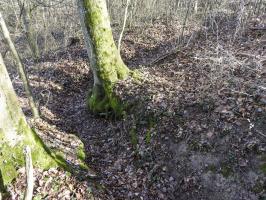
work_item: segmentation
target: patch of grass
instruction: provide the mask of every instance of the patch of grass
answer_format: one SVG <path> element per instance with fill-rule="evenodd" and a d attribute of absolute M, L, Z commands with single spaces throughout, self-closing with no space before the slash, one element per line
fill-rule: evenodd
<path fill-rule="evenodd" d="M 78 158 L 83 161 L 85 160 L 86 156 L 84 148 L 84 145 L 82 144 L 77 148 L 77 152 L 76 153 Z"/>
<path fill-rule="evenodd" d="M 219 135 L 220 138 L 223 138 L 230 134 L 231 131 L 229 129 L 225 129 L 221 131 Z"/>
<path fill-rule="evenodd" d="M 200 144 L 200 151 L 203 152 L 210 152 L 213 148 L 212 144 L 211 144 L 208 142 L 203 142 L 201 143 Z"/>
<path fill-rule="evenodd" d="M 266 162 L 264 163 L 260 166 L 260 170 L 266 175 Z"/>
<path fill-rule="evenodd" d="M 143 76 L 141 72 L 139 70 L 135 69 L 135 70 L 130 71 L 130 75 L 136 83 L 142 84 L 141 83 L 142 79 L 143 81 Z"/>
<path fill-rule="evenodd" d="M 230 164 L 224 163 L 223 163 L 221 167 L 220 173 L 226 178 L 227 178 L 231 175 L 233 174 L 233 170 L 232 170 L 231 166 L 228 165 Z"/>
<path fill-rule="evenodd" d="M 217 172 L 217 167 L 214 165 L 212 164 L 207 166 L 207 171 L 213 172 L 213 173 Z"/>
<path fill-rule="evenodd" d="M 130 137 L 131 143 L 132 144 L 134 149 L 136 150 L 137 148 L 138 142 L 138 138 L 137 133 L 135 125 L 134 127 L 132 127 L 129 133 L 130 133 Z"/>
<path fill-rule="evenodd" d="M 71 177 L 71 173 L 67 171 L 66 174 L 66 176 Z"/>
<path fill-rule="evenodd" d="M 262 193 L 264 190 L 264 186 L 263 182 L 259 181 L 258 180 L 252 188 L 252 191 L 257 194 Z"/>
<path fill-rule="evenodd" d="M 206 113 L 213 111 L 215 107 L 215 101 L 211 99 L 206 100 L 206 99 L 204 100 L 203 101 L 199 103 L 199 106 L 200 110 Z"/>
<path fill-rule="evenodd" d="M 145 136 L 145 140 L 146 144 L 150 144 L 152 135 L 151 130 L 149 129 L 146 134 Z"/>
<path fill-rule="evenodd" d="M 177 124 L 183 126 L 185 124 L 185 120 L 184 120 L 183 116 L 179 115 L 181 114 L 176 114 L 176 120 Z"/>
<path fill-rule="evenodd" d="M 42 195 L 39 194 L 34 197 L 33 196 L 33 200 L 39 200 L 43 199 Z"/>
<path fill-rule="evenodd" d="M 209 143 L 205 141 L 199 141 L 196 139 L 194 139 L 190 141 L 189 144 L 189 148 L 193 151 L 206 152 L 210 152 L 213 148 L 213 146 Z"/>
<path fill-rule="evenodd" d="M 79 165 L 80 169 L 85 170 L 85 171 L 89 170 L 89 168 L 84 162 L 80 162 Z"/>
<path fill-rule="evenodd" d="M 190 140 L 189 146 L 192 151 L 199 151 L 200 149 L 200 147 L 199 142 L 198 142 L 194 140 L 192 140 L 191 142 Z"/>
<path fill-rule="evenodd" d="M 60 186 L 59 183 L 58 183 L 55 181 L 52 186 L 52 189 L 54 192 L 58 192 L 60 190 Z"/>
<path fill-rule="evenodd" d="M 151 143 L 152 135 L 152 130 L 156 125 L 156 119 L 154 117 L 150 117 L 148 120 L 148 129 L 145 136 L 145 140 L 146 144 L 150 144 Z"/>

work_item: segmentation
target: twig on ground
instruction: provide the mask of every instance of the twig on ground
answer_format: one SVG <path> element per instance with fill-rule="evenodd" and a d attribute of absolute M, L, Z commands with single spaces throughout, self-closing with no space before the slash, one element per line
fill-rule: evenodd
<path fill-rule="evenodd" d="M 31 150 L 29 146 L 26 146 L 24 152 L 25 156 L 26 170 L 27 186 L 25 193 L 24 200 L 32 200 L 33 194 L 34 181 L 33 172 L 33 168 L 31 154 Z"/>
<path fill-rule="evenodd" d="M 174 48 L 174 49 L 160 56 L 148 64 L 148 66 L 154 65 L 155 64 L 163 60 L 169 56 L 175 54 L 179 52 L 180 50 L 176 48 Z"/>
<path fill-rule="evenodd" d="M 266 31 L 266 27 L 250 27 L 249 29 L 251 30 L 258 31 Z"/>
<path fill-rule="evenodd" d="M 266 135 L 264 134 L 260 131 L 256 130 L 257 133 L 266 138 Z"/>
<path fill-rule="evenodd" d="M 266 90 L 266 87 L 262 86 L 258 86 L 259 89 Z"/>

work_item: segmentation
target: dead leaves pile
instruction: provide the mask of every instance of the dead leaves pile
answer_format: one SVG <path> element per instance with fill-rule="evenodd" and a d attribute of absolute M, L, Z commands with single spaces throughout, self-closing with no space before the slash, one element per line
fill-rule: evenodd
<path fill-rule="evenodd" d="M 82 181 L 66 172 L 58 169 L 53 168 L 46 171 L 42 171 L 34 168 L 34 191 L 33 196 L 34 194 L 33 200 L 47 199 L 56 200 L 61 199 L 59 200 L 80 199 L 94 199 L 91 193 L 91 189 L 88 186 L 86 181 Z M 18 171 L 20 172 L 16 180 L 9 189 L 10 195 L 10 200 L 15 200 L 22 199 L 26 188 L 25 180 L 26 180 L 25 174 L 24 170 L 26 169 L 22 168 Z"/>

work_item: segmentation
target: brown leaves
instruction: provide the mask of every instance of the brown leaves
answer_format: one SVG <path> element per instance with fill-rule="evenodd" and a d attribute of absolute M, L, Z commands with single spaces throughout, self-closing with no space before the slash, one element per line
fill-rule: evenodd
<path fill-rule="evenodd" d="M 42 171 L 34 168 L 34 175 L 35 179 L 34 186 L 34 195 L 33 199 L 50 199 L 55 200 L 59 199 L 66 200 L 75 199 L 79 200 L 88 199 L 93 199 L 86 181 L 81 181 L 67 172 L 54 168 L 47 171 Z M 26 187 L 25 182 L 25 175 L 23 169 L 14 183 L 10 190 L 13 194 L 13 199 L 18 199 L 22 198 Z"/>

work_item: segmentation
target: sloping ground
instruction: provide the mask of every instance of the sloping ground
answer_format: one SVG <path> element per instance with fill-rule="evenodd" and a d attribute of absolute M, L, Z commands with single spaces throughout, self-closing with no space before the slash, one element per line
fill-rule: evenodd
<path fill-rule="evenodd" d="M 265 40 L 263 44 L 263 34 L 249 31 L 233 45 L 229 41 L 230 35 L 220 35 L 218 41 L 210 35 L 207 41 L 203 40 L 204 35 L 199 33 L 197 42 L 176 55 L 172 55 L 154 67 L 140 69 L 146 76 L 141 84 L 134 80 L 128 80 L 122 83 L 117 92 L 134 106 L 133 110 L 139 114 L 134 119 L 131 130 L 131 137 L 134 143 L 134 137 L 138 138 L 138 143 L 135 150 L 138 162 L 142 162 L 141 167 L 147 169 L 146 174 L 151 173 L 152 181 L 150 192 L 155 191 L 153 198 L 159 199 L 265 199 L 265 180 L 266 114 L 265 110 L 266 96 L 265 86 L 266 80 L 265 57 Z M 150 166 L 149 159 L 153 160 L 154 164 Z M 138 106 L 136 102 L 143 102 Z"/>
<path fill-rule="evenodd" d="M 249 31 L 234 43 L 229 42 L 230 36 L 225 33 L 220 33 L 218 42 L 217 35 L 207 35 L 199 32 L 194 43 L 176 53 L 171 55 L 149 67 L 145 66 L 173 47 L 165 45 L 160 46 L 165 40 L 162 33 L 168 34 L 169 43 L 172 42 L 175 28 L 160 24 L 142 31 L 142 34 L 128 33 L 125 39 L 124 48 L 124 58 L 129 66 L 143 65 L 139 69 L 143 75 L 139 81 L 130 79 L 122 82 L 117 86 L 117 95 L 132 105 L 130 112 L 124 120 L 112 120 L 92 115 L 86 108 L 86 99 L 87 89 L 92 87 L 92 77 L 87 64 L 86 51 L 78 47 L 73 47 L 67 51 L 46 58 L 37 65 L 28 62 L 27 67 L 35 94 L 40 101 L 40 107 L 43 115 L 42 132 L 61 136 L 75 134 L 84 142 L 87 156 L 86 162 L 98 175 L 96 179 L 86 178 L 90 186 L 83 190 L 80 195 L 70 195 L 64 198 L 89 199 L 84 191 L 91 187 L 96 199 L 228 199 L 232 200 L 245 199 L 265 199 L 266 143 L 266 96 L 265 45 L 261 34 Z M 72 188 L 79 187 L 77 178 L 75 184 Z M 22 104 L 26 100 L 21 96 Z M 71 187 L 67 187 L 66 191 L 71 191 Z M 50 199 L 57 197 L 53 194 Z M 156 32 L 151 39 L 152 32 Z M 70 145 L 72 140 L 67 140 Z"/>

